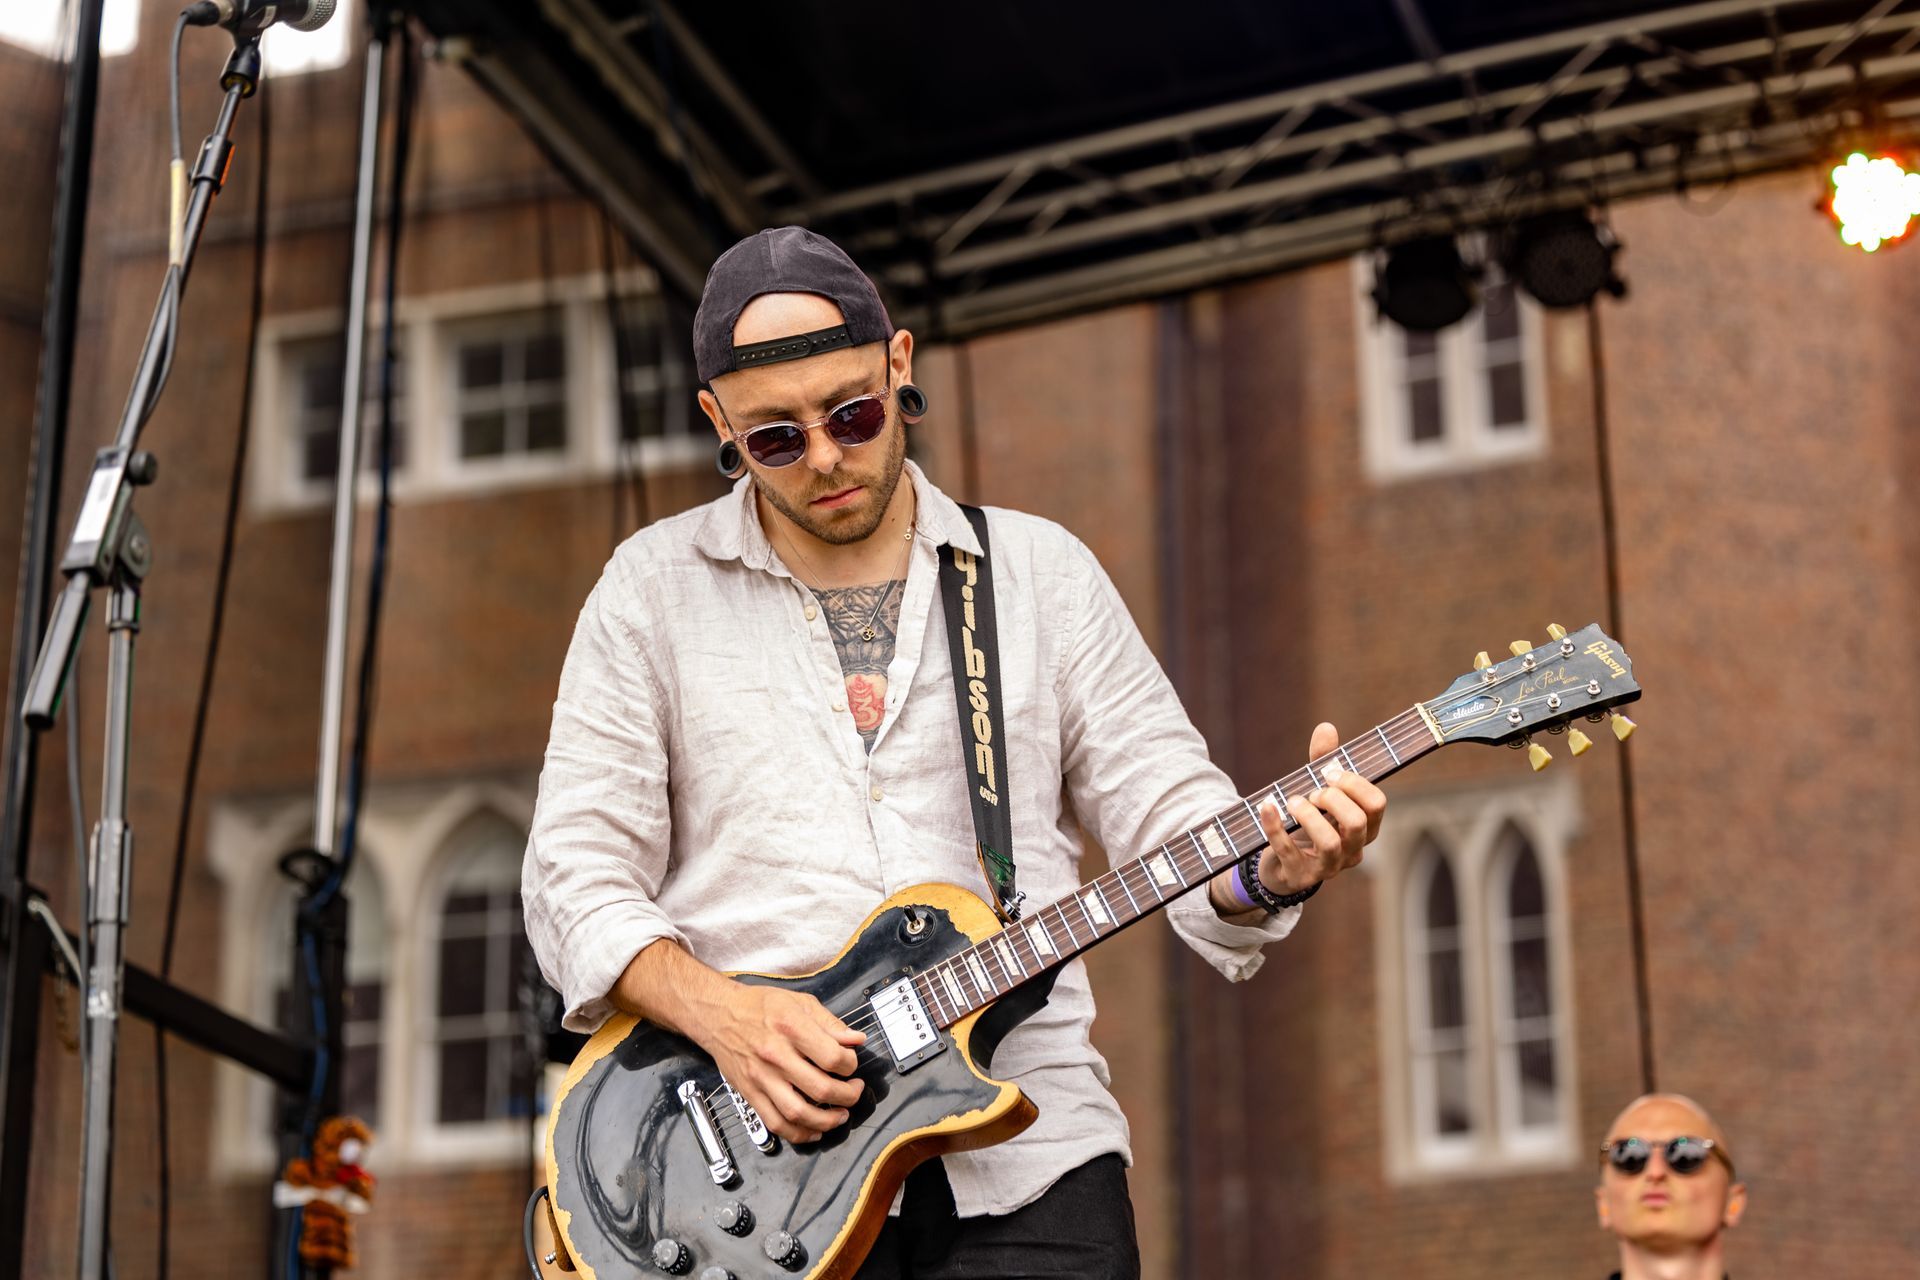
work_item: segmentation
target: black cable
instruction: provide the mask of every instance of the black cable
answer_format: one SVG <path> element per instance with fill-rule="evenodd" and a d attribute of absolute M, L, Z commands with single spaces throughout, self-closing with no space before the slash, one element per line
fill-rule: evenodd
<path fill-rule="evenodd" d="M 188 14 L 183 11 L 177 18 L 172 37 L 169 79 L 170 91 L 170 157 L 173 163 L 181 163 L 184 159 L 181 101 L 182 97 L 180 68 L 183 37 L 189 23 Z"/>
<path fill-rule="evenodd" d="M 534 1242 L 534 1225 L 536 1209 L 541 1200 L 549 1195 L 547 1186 L 543 1184 L 536 1188 L 527 1201 L 523 1216 L 523 1244 L 533 1280 L 542 1280 L 542 1271 L 536 1255 L 536 1248 Z"/>
<path fill-rule="evenodd" d="M 1643 885 L 1640 870 L 1634 782 L 1630 752 L 1619 752 L 1624 859 L 1627 885 L 1642 1093 L 1650 1094 L 1657 1090 Z M 1608 622 L 1615 639 L 1623 641 L 1619 571 L 1619 547 L 1605 386 L 1605 361 L 1598 297 L 1587 303 L 1589 350 L 1599 496 L 1608 607 Z"/>
<path fill-rule="evenodd" d="M 214 681 L 221 645 L 250 437 L 257 343 L 264 305 L 264 270 L 267 247 L 267 203 L 271 133 L 270 95 L 258 95 L 259 151 L 254 214 L 253 261 L 246 352 L 238 421 L 230 472 L 220 554 L 214 586 L 209 637 L 203 660 L 187 756 L 166 907 L 160 969 L 162 981 L 171 980 L 182 903 L 184 871 Z M 165 1033 L 157 1022 L 154 1031 L 158 1142 L 158 1280 L 166 1280 L 169 1273 L 171 1212 L 170 1111 Z"/>
<path fill-rule="evenodd" d="M 85 1002 L 90 964 L 91 932 L 85 808 L 82 794 L 79 731 L 79 665 L 75 662 L 63 701 L 66 723 L 67 781 L 69 817 L 72 832 L 78 924 L 76 929 L 78 962 L 82 970 L 75 978 L 81 1007 L 77 1034 L 83 1074 L 88 1060 L 88 1021 L 85 1015 Z"/>

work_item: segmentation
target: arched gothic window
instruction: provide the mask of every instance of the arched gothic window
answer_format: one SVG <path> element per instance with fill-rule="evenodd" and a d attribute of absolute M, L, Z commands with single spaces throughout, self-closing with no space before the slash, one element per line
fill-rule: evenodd
<path fill-rule="evenodd" d="M 527 1051 L 523 988 L 528 954 L 518 889 L 526 834 L 504 820 L 486 815 L 461 827 L 450 844 L 433 916 L 436 923 L 432 987 L 434 1115 L 439 1125 L 468 1125 L 529 1115 L 533 1104 L 533 1067 Z"/>
<path fill-rule="evenodd" d="M 1409 1039 L 1415 1131 L 1423 1142 L 1442 1144 L 1472 1132 L 1475 1118 L 1471 1090 L 1472 1037 L 1460 905 L 1453 869 L 1447 854 L 1430 835 L 1423 835 L 1417 844 L 1408 881 Z"/>
<path fill-rule="evenodd" d="M 1549 914 L 1540 861 L 1531 843 L 1515 824 L 1508 823 L 1498 837 L 1489 880 L 1492 934 L 1489 957 L 1494 991 L 1495 1082 L 1503 1130 L 1513 1136 L 1555 1128 L 1561 1119 Z"/>

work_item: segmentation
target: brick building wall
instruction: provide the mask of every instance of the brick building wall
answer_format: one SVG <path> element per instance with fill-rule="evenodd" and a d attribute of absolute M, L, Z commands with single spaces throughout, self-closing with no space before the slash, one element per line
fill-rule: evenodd
<path fill-rule="evenodd" d="M 1901 1140 L 1920 1076 L 1910 1010 L 1920 969 L 1903 948 L 1920 883 L 1904 866 L 1913 750 L 1892 712 L 1911 696 L 1916 535 L 1901 511 L 1915 472 L 1901 312 L 1917 259 L 1850 259 L 1807 214 L 1804 180 L 1746 183 L 1710 218 L 1655 200 L 1618 210 L 1634 296 L 1602 310 L 1620 528 L 1624 636 L 1649 692 L 1633 747 L 1659 1076 L 1720 1112 L 1756 1192 L 1733 1259 L 1742 1276 L 1901 1275 L 1920 1254 L 1912 1216 L 1892 1199 L 1917 1171 Z M 1339 263 L 1157 303 L 1124 307 L 919 355 L 935 412 L 914 436 L 919 457 L 950 492 L 1058 518 L 1098 551 L 1226 769 L 1250 788 L 1293 768 L 1319 718 L 1353 733 L 1439 691 L 1481 649 L 1606 617 L 1586 318 L 1550 316 L 1541 335 L 1547 430 L 1540 458 L 1388 484 L 1365 478 L 1354 276 Z M 1388 1172 L 1393 1089 L 1379 905 L 1390 873 L 1363 871 L 1328 889 L 1254 983 L 1229 988 L 1154 928 L 1131 931 L 1089 960 L 1103 1012 L 1095 1033 L 1135 1132 L 1133 1188 L 1149 1275 L 1466 1276 L 1494 1267 L 1534 1274 L 1605 1274 L 1611 1251 L 1590 1220 L 1588 1146 L 1639 1084 L 1616 748 L 1606 735 L 1570 773 L 1580 821 L 1564 862 L 1576 1144 L 1548 1170 L 1405 1177 Z M 532 780 L 572 619 L 615 538 L 614 483 L 600 475 L 409 500 L 398 508 L 372 769 L 377 789 Z M 260 115 L 254 109 L 195 274 L 174 381 L 145 441 L 162 456 L 162 482 L 139 498 L 160 555 L 146 603 L 136 707 L 134 960 L 154 965 L 244 368 L 245 296 Z M 217 996 L 265 959 L 230 946 L 236 891 L 209 851 L 216 808 L 297 799 L 312 787 L 330 513 L 248 505 L 186 874 L 177 980 Z M 560 187 L 537 152 L 454 68 L 428 68 L 400 283 L 403 298 L 596 274 L 599 218 Z M 90 453 L 117 409 L 159 278 L 161 21 L 151 13 L 138 51 L 107 64 L 101 140 L 64 530 Z M 346 266 L 358 73 L 348 68 L 274 83 L 268 316 L 338 309 Z M 364 1234 L 365 1274 L 516 1275 L 524 1160 L 381 1162 L 380 1203 Z M 173 1048 L 174 1267 L 211 1275 L 258 1276 L 267 1246 L 263 1171 L 234 1166 L 218 1115 L 235 1078 L 194 1050 Z M 125 1038 L 116 1203 L 121 1276 L 154 1273 L 152 1040 L 136 1025 Z M 49 1014 L 30 1267 L 52 1275 L 71 1251 L 77 1090 Z M 1461 748 L 1423 763 L 1392 785 L 1403 805 L 1523 780 L 1520 756 Z M 33 867 L 73 918 L 61 761 L 48 753 Z M 720 483 L 703 464 L 651 475 L 648 507 L 657 516 L 712 497 Z M 104 647 L 96 634 L 81 657 L 87 795 L 92 805 Z M 188 133 L 204 128 L 218 51 L 190 45 Z M 0 420 L 0 451 L 22 448 L 12 417 Z"/>

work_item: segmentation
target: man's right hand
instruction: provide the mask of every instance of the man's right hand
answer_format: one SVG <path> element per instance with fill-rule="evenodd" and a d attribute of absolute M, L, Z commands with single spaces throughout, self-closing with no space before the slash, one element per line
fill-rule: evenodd
<path fill-rule="evenodd" d="M 813 1142 L 848 1120 L 848 1109 L 862 1096 L 864 1081 L 850 1077 L 858 1065 L 855 1050 L 867 1038 L 830 1013 L 814 996 L 779 988 L 728 981 L 736 993 L 717 1017 L 691 1034 L 714 1058 L 724 1076 L 758 1112 L 771 1131 L 792 1143 Z"/>
<path fill-rule="evenodd" d="M 671 939 L 661 939 L 636 954 L 609 995 L 615 1007 L 691 1038 L 712 1056 L 724 1077 L 754 1107 L 771 1132 L 793 1143 L 813 1142 L 843 1122 L 864 1091 L 864 1081 L 849 1078 L 858 1064 L 855 1049 L 867 1039 L 834 1016 L 813 996 L 787 989 L 739 982 L 701 963 Z"/>

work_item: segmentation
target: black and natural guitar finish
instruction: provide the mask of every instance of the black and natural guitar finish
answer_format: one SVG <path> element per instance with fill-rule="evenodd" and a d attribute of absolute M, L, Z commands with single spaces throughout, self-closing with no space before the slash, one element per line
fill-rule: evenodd
<path fill-rule="evenodd" d="M 1265 841 L 1255 806 L 1318 788 L 1329 764 L 1380 780 L 1440 746 L 1461 741 L 1528 746 L 1536 770 L 1548 759 L 1532 732 L 1562 733 L 1576 717 L 1598 720 L 1641 695 L 1621 647 L 1591 626 L 1571 636 L 1554 626 L 1550 642 L 1494 664 L 1482 658 L 1439 697 L 1413 707 L 1163 845 L 1004 927 L 982 899 L 953 885 L 929 884 L 902 891 L 878 906 L 831 966 L 799 978 L 738 974 L 739 980 L 808 992 L 868 1039 L 858 1052 L 864 1090 L 847 1123 L 814 1144 L 794 1147 L 774 1138 L 693 1041 L 622 1015 L 604 1024 L 572 1065 L 554 1106 L 546 1146 L 547 1176 L 561 1263 L 597 1280 L 688 1274 L 702 1280 L 852 1276 L 871 1247 L 896 1191 L 912 1168 L 930 1157 L 1000 1142 L 1026 1128 L 1038 1113 L 1018 1087 L 987 1075 L 999 1040 L 1044 1003 L 1059 965 L 1222 872 Z M 1589 740 L 1575 728 L 1567 735 L 1577 756 Z M 1633 724 L 1615 714 L 1613 731 L 1624 740 Z"/>

